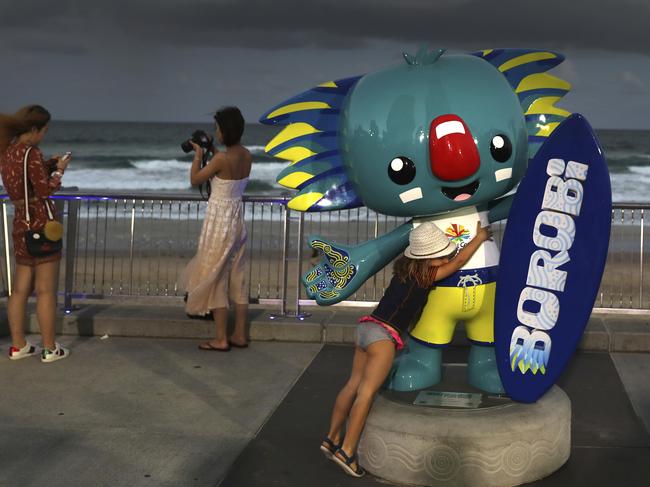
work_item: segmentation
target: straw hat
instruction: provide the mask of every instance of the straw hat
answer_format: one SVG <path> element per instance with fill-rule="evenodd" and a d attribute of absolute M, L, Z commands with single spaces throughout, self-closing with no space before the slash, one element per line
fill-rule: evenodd
<path fill-rule="evenodd" d="M 409 239 L 409 245 L 405 250 L 404 255 L 413 259 L 422 259 L 437 258 L 447 256 L 456 251 L 456 244 L 448 239 L 444 232 L 431 222 L 426 222 L 421 224 L 410 232 Z"/>

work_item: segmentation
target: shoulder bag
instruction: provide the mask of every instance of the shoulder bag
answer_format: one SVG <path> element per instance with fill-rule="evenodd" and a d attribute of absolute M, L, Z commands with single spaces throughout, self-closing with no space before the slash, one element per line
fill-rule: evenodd
<path fill-rule="evenodd" d="M 61 251 L 62 245 L 63 225 L 55 219 L 50 206 L 50 202 L 47 198 L 43 200 L 48 214 L 48 220 L 42 228 L 37 230 L 32 229 L 29 211 L 28 190 L 28 170 L 27 172 L 28 157 L 31 147 L 28 147 L 25 153 L 24 160 L 24 186 L 25 208 L 25 221 L 27 222 L 28 228 L 25 234 L 25 240 L 28 253 L 34 257 L 41 257 L 51 255 Z"/>

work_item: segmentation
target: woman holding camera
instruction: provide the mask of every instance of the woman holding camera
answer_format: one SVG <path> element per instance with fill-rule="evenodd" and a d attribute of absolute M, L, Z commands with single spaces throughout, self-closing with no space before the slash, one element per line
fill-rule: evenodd
<path fill-rule="evenodd" d="M 62 176 L 70 160 L 69 153 L 46 161 L 38 147 L 47 133 L 51 116 L 46 109 L 38 105 L 31 105 L 23 108 L 13 115 L 0 115 L 0 167 L 4 187 L 15 209 L 12 234 L 14 255 L 16 263 L 13 289 L 8 300 L 7 311 L 12 340 L 8 357 L 14 361 L 37 354 L 36 347 L 26 340 L 24 329 L 27 301 L 32 292 L 36 290 L 36 305 L 37 317 L 42 337 L 41 361 L 45 363 L 53 362 L 67 357 L 70 352 L 55 341 L 56 296 L 61 252 L 56 250 L 48 255 L 32 256 L 28 250 L 26 239 L 29 230 L 46 229 L 42 233 L 47 237 L 46 225 L 55 214 L 54 206 L 48 197 L 60 188 Z"/>
<path fill-rule="evenodd" d="M 217 140 L 227 148 L 222 152 L 216 151 L 211 160 L 201 169 L 204 148 L 190 140 L 195 153 L 190 173 L 190 183 L 197 186 L 209 180 L 211 190 L 196 254 L 182 274 L 181 281 L 187 292 L 186 313 L 193 315 L 212 313 L 216 328 L 215 338 L 199 345 L 200 350 L 217 351 L 229 351 L 231 347 L 243 348 L 248 346 L 246 327 L 248 296 L 245 269 L 246 260 L 245 245 L 247 236 L 242 198 L 251 171 L 252 157 L 249 151 L 240 144 L 244 128 L 244 119 L 237 107 L 226 107 L 217 111 L 214 116 Z M 229 301 L 235 305 L 235 327 L 232 336 L 227 338 L 227 322 Z"/>

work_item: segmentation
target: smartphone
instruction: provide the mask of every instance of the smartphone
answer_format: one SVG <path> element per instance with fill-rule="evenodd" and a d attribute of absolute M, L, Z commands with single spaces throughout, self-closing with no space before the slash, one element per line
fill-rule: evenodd
<path fill-rule="evenodd" d="M 72 153 L 71 152 L 67 152 L 62 156 L 61 160 L 66 161 L 69 159 L 70 159 Z"/>

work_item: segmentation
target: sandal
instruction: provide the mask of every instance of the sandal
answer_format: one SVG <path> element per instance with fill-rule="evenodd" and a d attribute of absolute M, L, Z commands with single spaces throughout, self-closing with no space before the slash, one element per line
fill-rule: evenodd
<path fill-rule="evenodd" d="M 208 342 L 203 342 L 205 343 L 202 343 L 198 346 L 199 350 L 207 351 L 226 352 L 230 351 L 230 345 L 229 345 L 225 348 L 223 348 L 215 347 Z"/>
<path fill-rule="evenodd" d="M 355 477 L 362 477 L 366 473 L 364 469 L 359 465 L 356 453 L 350 456 L 349 457 L 340 447 L 333 456 L 333 460 L 340 465 L 343 470 L 349 475 Z M 344 458 L 342 460 L 339 456 Z M 354 463 L 355 467 L 352 466 Z"/>
<path fill-rule="evenodd" d="M 320 449 L 323 453 L 328 459 L 332 460 L 335 453 L 341 446 L 343 444 L 336 444 L 326 435 L 321 442 Z"/>

